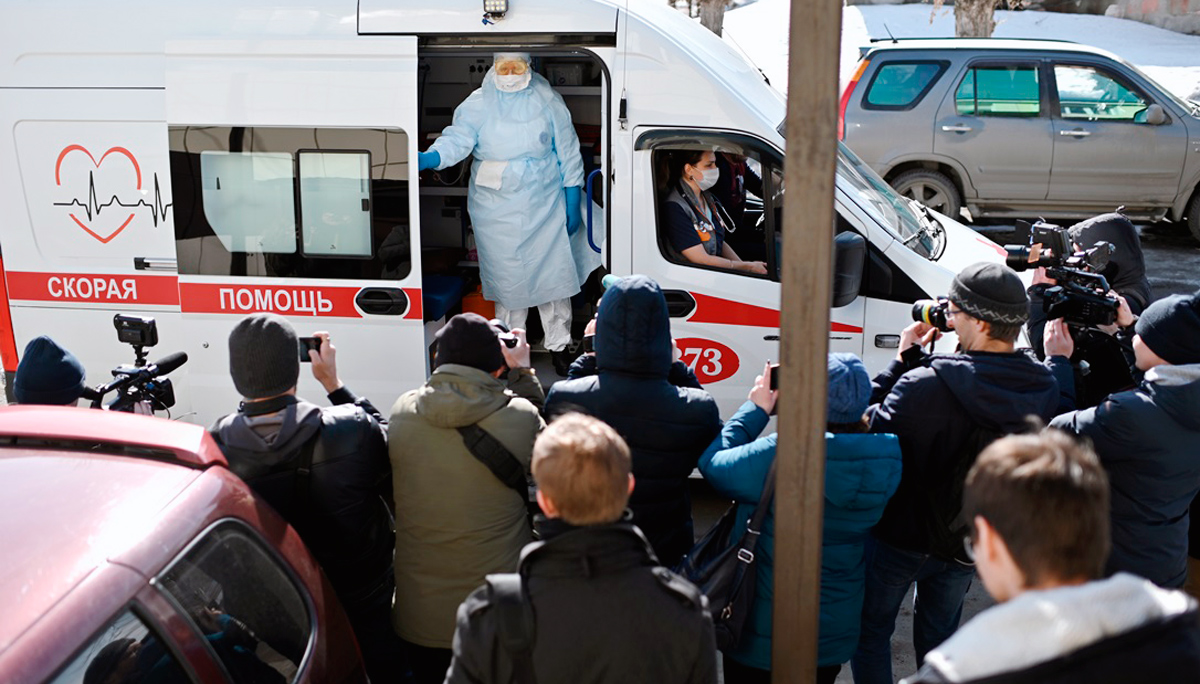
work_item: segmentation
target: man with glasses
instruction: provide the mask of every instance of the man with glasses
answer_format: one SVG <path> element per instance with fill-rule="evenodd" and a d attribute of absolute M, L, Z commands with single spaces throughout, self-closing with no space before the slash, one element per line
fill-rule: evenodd
<path fill-rule="evenodd" d="M 966 268 L 953 279 L 948 295 L 947 324 L 957 335 L 960 347 L 956 353 L 927 354 L 921 349 L 941 335 L 935 327 L 920 321 L 903 330 L 898 358 L 873 381 L 872 405 L 867 410 L 871 431 L 898 435 L 903 459 L 901 482 L 874 531 L 867 552 L 867 571 L 861 635 L 852 664 L 856 683 L 892 682 L 891 639 L 900 605 L 915 582 L 913 638 L 917 662 L 958 629 L 963 600 L 975 571 L 962 546 L 961 493 L 966 473 L 980 451 L 996 437 L 1024 430 L 1026 415 L 1037 415 L 1044 423 L 1056 414 L 1060 393 L 1055 374 L 1072 372 L 1057 337 L 1047 334 L 1048 366 L 1015 349 L 1015 342 L 1028 316 L 1028 299 L 1024 285 L 1012 270 L 998 263 L 978 263 Z"/>
<path fill-rule="evenodd" d="M 1195 601 L 1180 592 L 1161 589 L 1145 579 L 1122 573 L 1101 581 L 1110 546 L 1109 481 L 1096 453 L 1054 429 L 1037 434 L 1006 437 L 992 444 L 980 455 L 965 481 L 964 512 L 971 532 L 965 543 L 987 591 L 1000 604 L 980 614 L 925 658 L 923 668 L 905 684 L 931 684 L 937 682 L 1089 682 L 1095 684 L 1134 682 L 1200 682 L 1200 628 Z"/>

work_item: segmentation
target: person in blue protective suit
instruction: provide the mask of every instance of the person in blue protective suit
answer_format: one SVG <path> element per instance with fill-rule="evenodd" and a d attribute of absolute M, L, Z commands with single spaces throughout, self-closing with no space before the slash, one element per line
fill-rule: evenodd
<path fill-rule="evenodd" d="M 575 258 L 571 239 L 582 227 L 581 194 L 584 178 L 579 143 L 567 106 L 545 78 L 533 72 L 528 53 L 496 53 L 494 67 L 487 72 L 481 86 L 456 108 L 452 122 L 426 152 L 418 154 L 419 170 L 442 169 L 474 155 L 468 201 L 478 251 L 484 298 L 495 302 L 497 316 L 511 329 L 524 328 L 529 306 L 537 306 L 545 332 L 544 345 L 551 352 L 559 374 L 565 376 L 570 360 L 566 350 L 571 341 L 571 300 L 596 264 Z"/>

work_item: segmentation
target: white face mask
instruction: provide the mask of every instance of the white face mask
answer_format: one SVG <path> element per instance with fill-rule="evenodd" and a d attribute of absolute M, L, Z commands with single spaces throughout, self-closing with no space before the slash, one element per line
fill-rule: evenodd
<path fill-rule="evenodd" d="M 713 168 L 702 171 L 702 178 L 697 183 L 702 191 L 707 191 L 716 184 L 719 178 L 720 172 L 720 168 Z"/>
<path fill-rule="evenodd" d="M 516 75 L 495 75 L 495 82 L 497 89 L 503 92 L 517 92 L 526 88 L 529 84 L 531 80 L 531 73 L 528 69 L 524 74 Z"/>

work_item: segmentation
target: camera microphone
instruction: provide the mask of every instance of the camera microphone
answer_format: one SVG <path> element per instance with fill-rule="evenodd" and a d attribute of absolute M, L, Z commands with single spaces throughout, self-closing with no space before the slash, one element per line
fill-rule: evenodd
<path fill-rule="evenodd" d="M 183 365 L 188 361 L 188 356 L 186 352 L 175 352 L 164 357 L 156 361 L 152 364 L 153 368 L 150 375 L 154 377 L 171 373 Z"/>

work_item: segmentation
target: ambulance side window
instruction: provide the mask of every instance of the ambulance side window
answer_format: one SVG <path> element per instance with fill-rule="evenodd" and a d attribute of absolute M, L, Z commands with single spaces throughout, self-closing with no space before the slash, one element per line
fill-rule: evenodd
<path fill-rule="evenodd" d="M 406 133 L 398 129 L 345 129 L 250 127 L 170 126 L 171 176 L 179 273 L 193 275 L 395 280 L 404 279 L 411 271 L 410 208 Z"/>
<path fill-rule="evenodd" d="M 768 156 L 742 138 L 716 138 L 664 144 L 655 148 L 652 156 L 660 253 L 670 262 L 690 267 L 732 272 L 749 277 L 778 279 L 777 270 L 772 267 L 777 242 L 776 229 L 781 204 L 782 174 L 772 160 L 762 161 Z M 717 182 L 705 195 L 704 203 L 685 190 L 679 176 L 682 165 L 698 158 L 700 164 L 708 163 L 705 154 L 711 154 L 719 174 Z M 717 258 L 727 259 L 730 253 L 725 246 L 741 261 L 766 263 L 767 274 L 760 274 L 692 261 L 683 252 L 698 246 Z M 713 227 L 711 219 L 714 213 L 721 227 Z"/>

